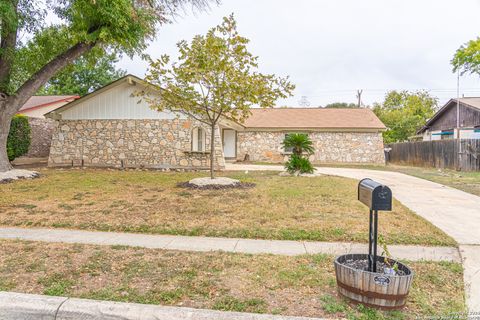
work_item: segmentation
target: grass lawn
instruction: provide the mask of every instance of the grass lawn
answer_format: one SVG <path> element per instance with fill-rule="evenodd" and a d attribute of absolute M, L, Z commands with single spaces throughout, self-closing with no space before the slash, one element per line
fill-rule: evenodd
<path fill-rule="evenodd" d="M 462 172 L 445 169 L 440 170 L 438 169 L 414 167 L 398 166 L 388 165 L 386 169 L 403 173 L 442 184 L 479 196 L 480 196 L 480 172 Z"/>
<path fill-rule="evenodd" d="M 0 224 L 12 226 L 51 227 L 164 234 L 195 235 L 272 239 L 367 242 L 368 236 L 368 209 L 357 200 L 357 182 L 351 179 L 329 176 L 311 178 L 305 177 L 280 177 L 276 172 L 223 173 L 228 176 L 257 184 L 253 189 L 221 190 L 194 190 L 179 188 L 176 184 L 206 173 L 169 173 L 149 171 L 82 170 L 74 169 L 62 170 L 42 169 L 42 178 L 0 185 Z M 379 231 L 389 244 L 455 245 L 454 240 L 395 200 L 393 212 L 380 214 Z"/>
<path fill-rule="evenodd" d="M 0 242 L 0 290 L 141 303 L 169 305 L 211 309 L 319 317 L 347 317 L 351 319 L 412 319 L 420 315 L 440 315 L 452 312 L 461 312 L 465 310 L 462 274 L 463 270 L 461 264 L 424 262 L 408 263 L 416 273 L 406 308 L 401 312 L 379 312 L 363 307 L 353 306 L 337 296 L 333 262 L 334 256 L 320 255 L 289 257 L 283 256 L 234 254 L 217 252 L 205 253 L 196 253 L 112 246 L 74 245 L 5 240 Z"/>
<path fill-rule="evenodd" d="M 333 164 L 331 165 L 321 165 L 327 167 L 332 167 L 355 168 L 376 170 L 391 171 L 399 172 L 434 182 L 455 188 L 475 195 L 480 196 L 480 172 L 465 172 L 446 169 L 427 168 L 395 165 L 390 164 L 386 166 L 368 165 L 343 165 Z"/>

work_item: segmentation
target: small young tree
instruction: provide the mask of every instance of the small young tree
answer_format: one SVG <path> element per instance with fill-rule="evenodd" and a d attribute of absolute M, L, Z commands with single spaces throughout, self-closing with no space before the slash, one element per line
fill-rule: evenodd
<path fill-rule="evenodd" d="M 282 143 L 284 150 L 292 150 L 292 153 L 289 158 L 285 165 L 287 172 L 294 174 L 298 172 L 301 173 L 313 173 L 315 169 L 307 157 L 314 153 L 313 143 L 310 139 L 307 134 L 299 133 L 292 133 L 287 135 Z"/>
<path fill-rule="evenodd" d="M 177 44 L 179 55 L 178 62 L 170 64 L 170 58 L 166 54 L 156 61 L 152 61 L 145 80 L 153 86 L 139 94 L 158 111 L 167 110 L 184 114 L 211 127 L 210 152 L 210 177 L 214 179 L 215 129 L 222 116 L 241 123 L 250 115 L 250 107 L 255 106 L 265 108 L 274 106 L 276 99 L 289 97 L 295 87 L 285 78 L 262 74 L 258 72 L 258 57 L 253 56 L 247 49 L 248 40 L 238 34 L 236 22 L 232 14 L 224 19 L 222 24 L 209 30 L 207 34 L 195 36 L 191 42 L 182 41 Z"/>

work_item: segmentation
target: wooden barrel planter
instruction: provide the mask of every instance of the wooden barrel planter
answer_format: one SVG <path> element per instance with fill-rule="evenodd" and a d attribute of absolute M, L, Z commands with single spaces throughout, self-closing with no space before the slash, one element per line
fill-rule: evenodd
<path fill-rule="evenodd" d="M 368 260 L 368 254 L 346 254 L 338 257 L 335 261 L 335 269 L 339 293 L 354 302 L 364 304 L 365 306 L 388 310 L 400 309 L 406 305 L 407 298 L 414 274 L 412 270 L 405 265 L 392 259 L 387 259 L 390 265 L 397 263 L 398 269 L 403 275 L 393 275 L 376 272 L 376 273 L 354 268 L 346 264 L 347 262 L 363 260 Z M 384 263 L 387 258 L 381 257 L 377 257 L 377 261 Z"/>

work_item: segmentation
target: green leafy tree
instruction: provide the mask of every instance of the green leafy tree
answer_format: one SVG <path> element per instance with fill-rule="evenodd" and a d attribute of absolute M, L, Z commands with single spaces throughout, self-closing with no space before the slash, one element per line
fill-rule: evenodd
<path fill-rule="evenodd" d="M 250 40 L 238 35 L 235 18 L 231 15 L 223 20 L 222 24 L 209 30 L 206 35 L 196 35 L 191 42 L 182 41 L 177 44 L 179 51 L 178 63 L 170 63 L 170 59 L 166 54 L 156 61 L 152 61 L 145 80 L 152 85 L 150 90 L 139 93 L 156 110 L 167 110 L 184 114 L 209 126 L 211 130 L 210 149 L 210 177 L 214 179 L 215 129 L 220 119 L 225 117 L 238 122 L 242 122 L 251 114 L 250 109 L 253 105 L 264 108 L 273 107 L 277 99 L 289 97 L 295 87 L 285 78 L 262 74 L 257 71 L 258 67 L 257 58 L 248 51 L 246 46 Z"/>
<path fill-rule="evenodd" d="M 293 133 L 287 134 L 282 144 L 284 150 L 289 150 L 293 151 L 285 165 L 286 171 L 292 174 L 299 172 L 300 173 L 314 173 L 314 168 L 310 161 L 309 162 L 308 156 L 312 155 L 314 151 L 313 143 L 307 134 L 301 133 Z"/>
<path fill-rule="evenodd" d="M 333 103 L 331 103 L 326 105 L 325 108 L 358 108 L 357 104 L 353 103 L 337 102 Z"/>
<path fill-rule="evenodd" d="M 189 4 L 199 8 L 207 6 L 208 0 L 42 0 L 0 0 L 0 172 L 11 169 L 6 150 L 6 144 L 12 118 L 26 101 L 59 72 L 80 57 L 93 50 L 117 52 L 131 56 L 142 53 L 149 41 L 156 37 L 158 25 L 169 22 L 169 18 L 185 5 Z M 46 23 L 47 12 L 54 16 L 55 23 Z M 22 37 L 30 33 L 33 37 Z M 21 39 L 30 39 L 27 43 Z"/>
<path fill-rule="evenodd" d="M 480 36 L 478 39 L 472 40 L 465 44 L 460 47 L 456 52 L 451 62 L 454 68 L 454 72 L 460 71 L 461 74 L 469 73 L 474 74 L 480 75 Z"/>
<path fill-rule="evenodd" d="M 39 90 L 38 94 L 45 95 L 63 95 L 74 94 L 83 96 L 96 90 L 126 75 L 126 71 L 116 68 L 115 63 L 119 61 L 114 53 L 109 53 L 104 55 L 99 56 L 88 54 L 86 56 L 78 58 L 74 63 L 66 67 L 55 76 L 48 81 L 46 85 Z"/>
<path fill-rule="evenodd" d="M 389 143 L 407 141 L 409 137 L 414 136 L 419 129 L 425 124 L 427 120 L 433 116 L 436 110 L 438 103 L 438 99 L 431 96 L 428 92 L 422 91 L 415 92 L 401 91 L 391 91 L 386 94 L 385 101 L 381 104 L 374 104 L 374 112 L 385 125 L 388 129 L 383 133 L 384 143 Z"/>

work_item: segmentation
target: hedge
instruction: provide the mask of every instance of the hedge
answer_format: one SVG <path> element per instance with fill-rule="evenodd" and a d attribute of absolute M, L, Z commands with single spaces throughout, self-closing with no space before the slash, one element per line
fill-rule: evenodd
<path fill-rule="evenodd" d="M 27 153 L 30 146 L 31 140 L 31 129 L 28 121 L 28 117 L 21 115 L 15 115 L 12 119 L 9 134 L 7 140 L 7 154 L 10 161 Z"/>

